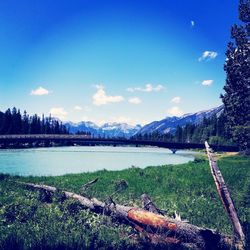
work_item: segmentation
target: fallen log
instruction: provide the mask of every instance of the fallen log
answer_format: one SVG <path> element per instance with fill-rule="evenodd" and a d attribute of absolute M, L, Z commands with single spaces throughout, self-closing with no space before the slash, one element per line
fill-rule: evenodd
<path fill-rule="evenodd" d="M 231 197 L 230 193 L 226 185 L 223 177 L 218 167 L 214 154 L 212 150 L 207 142 L 205 142 L 205 145 L 212 175 L 214 179 L 218 193 L 220 197 L 228 216 L 231 221 L 234 231 L 234 237 L 236 248 L 240 249 L 244 249 L 245 245 L 245 235 L 244 235 L 242 227 L 232 200 Z"/>
<path fill-rule="evenodd" d="M 111 216 L 120 222 L 131 226 L 139 230 L 143 230 L 151 234 L 159 235 L 167 243 L 175 244 L 181 246 L 187 245 L 193 246 L 197 249 L 231 249 L 232 245 L 232 241 L 230 237 L 219 233 L 213 230 L 205 228 L 201 228 L 194 225 L 190 224 L 147 211 L 147 210 L 134 207 L 125 206 L 112 203 L 108 204 L 94 198 L 90 199 L 81 195 L 71 192 L 59 190 L 67 198 L 71 198 L 77 200 L 80 204 L 94 212 L 99 214 L 103 214 Z M 55 187 L 30 183 L 19 182 L 19 184 L 25 185 L 27 187 L 38 190 L 54 193 L 58 192 L 58 189 Z"/>

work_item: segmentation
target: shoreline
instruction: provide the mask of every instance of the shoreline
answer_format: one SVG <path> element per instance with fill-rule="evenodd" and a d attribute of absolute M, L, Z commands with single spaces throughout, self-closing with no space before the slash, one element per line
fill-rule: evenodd
<path fill-rule="evenodd" d="M 203 157 L 199 160 L 177 165 L 151 166 L 142 169 L 137 167 L 121 170 L 112 171 L 102 170 L 90 173 L 69 174 L 61 176 L 10 176 L 0 174 L 0 187 L 2 194 L 0 198 L 0 242 L 6 242 L 11 239 L 34 248 L 38 242 L 44 242 L 52 249 L 59 245 L 71 246 L 71 238 L 75 243 L 75 248 L 84 246 L 88 249 L 90 239 L 103 246 L 104 241 L 107 247 L 111 242 L 116 245 L 116 249 L 123 249 L 125 240 L 128 247 L 134 245 L 130 238 L 131 228 L 120 226 L 103 216 L 93 214 L 73 200 L 63 201 L 59 194 L 49 198 L 44 194 L 26 188 L 16 182 L 25 182 L 49 185 L 61 189 L 96 198 L 103 201 L 112 196 L 114 203 L 141 207 L 140 197 L 144 192 L 151 197 L 156 206 L 165 211 L 167 216 L 171 217 L 175 212 L 181 215 L 182 219 L 187 220 L 194 225 L 216 229 L 225 234 L 232 234 L 232 229 L 218 196 L 215 185 L 212 179 L 208 161 Z M 239 156 L 226 156 L 219 159 L 218 164 L 227 184 L 230 189 L 235 206 L 240 210 L 240 218 L 243 224 L 249 222 L 250 216 L 248 206 L 245 202 L 245 197 L 249 197 L 248 191 L 250 171 L 249 167 L 250 157 Z M 99 180 L 87 189 L 83 189 L 83 185 L 97 179 Z"/>

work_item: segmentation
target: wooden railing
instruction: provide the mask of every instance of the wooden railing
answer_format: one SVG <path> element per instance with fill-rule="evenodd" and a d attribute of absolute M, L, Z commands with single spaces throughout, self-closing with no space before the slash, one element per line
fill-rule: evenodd
<path fill-rule="evenodd" d="M 88 135 L 53 134 L 26 134 L 24 135 L 0 135 L 0 144 L 21 143 L 30 143 L 43 141 L 56 142 L 62 142 L 62 141 L 75 143 L 79 143 L 87 145 L 89 144 L 100 145 L 120 145 L 153 146 L 171 149 L 174 153 L 178 149 L 204 149 L 204 143 L 185 143 L 173 142 L 150 140 L 142 140 L 119 138 L 94 138 Z M 223 151 L 234 152 L 239 150 L 236 146 L 218 145 L 210 145 L 217 151 Z"/>

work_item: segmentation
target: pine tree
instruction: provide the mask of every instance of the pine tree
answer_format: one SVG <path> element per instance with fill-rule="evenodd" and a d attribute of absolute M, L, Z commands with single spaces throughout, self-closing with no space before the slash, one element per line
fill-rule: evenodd
<path fill-rule="evenodd" d="M 4 114 L 4 116 L 2 128 L 2 133 L 5 134 L 11 134 L 12 128 L 12 117 L 11 110 L 9 109 L 7 109 Z"/>
<path fill-rule="evenodd" d="M 68 134 L 69 132 L 65 126 L 61 123 L 55 120 L 53 120 L 51 116 L 49 118 L 45 118 L 43 114 L 42 119 L 37 115 L 29 116 L 25 110 L 22 116 L 19 109 L 14 108 L 12 110 L 8 109 L 4 113 L 0 111 L 0 134 L 49 134 L 53 133 L 60 134 Z"/>
<path fill-rule="evenodd" d="M 250 38 L 250 0 L 240 0 L 239 9 L 239 18 L 242 22 L 242 25 L 233 25 L 231 32 L 232 42 L 229 42 L 226 54 L 227 58 L 224 67 L 224 69 L 227 75 L 226 83 L 224 89 L 226 94 L 220 95 L 225 106 L 224 114 L 227 119 L 226 123 L 226 127 L 233 138 L 238 144 L 241 150 L 247 152 L 250 148 Z"/>
<path fill-rule="evenodd" d="M 29 132 L 29 115 L 28 117 L 27 113 L 25 109 L 22 120 L 22 126 L 21 133 L 24 134 L 28 134 Z"/>

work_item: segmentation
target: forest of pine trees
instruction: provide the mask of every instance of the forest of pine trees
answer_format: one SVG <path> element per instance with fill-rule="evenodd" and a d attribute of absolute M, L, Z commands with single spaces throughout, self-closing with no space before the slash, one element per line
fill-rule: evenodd
<path fill-rule="evenodd" d="M 174 133 L 161 134 L 157 131 L 150 134 L 138 134 L 132 137 L 133 139 L 142 140 L 155 140 L 172 142 L 191 143 L 204 143 L 207 139 L 211 144 L 226 145 L 232 145 L 232 140 L 228 137 L 225 126 L 225 118 L 223 114 L 221 114 L 220 117 L 213 116 L 209 118 L 204 118 L 201 124 L 187 124 L 181 128 L 179 125 Z M 18 110 L 14 107 L 12 110 L 8 109 L 4 112 L 0 112 L 0 134 L 67 134 L 69 133 L 66 127 L 60 122 L 50 117 L 44 117 L 43 115 L 41 119 L 38 115 L 29 116 L 25 110 L 22 115 L 19 109 Z M 87 134 L 91 137 L 91 134 L 84 131 L 80 131 L 76 134 Z"/>
<path fill-rule="evenodd" d="M 187 124 L 182 127 L 178 126 L 175 132 L 173 133 L 162 134 L 157 131 L 150 134 L 138 134 L 133 137 L 134 139 L 151 140 L 156 140 L 172 142 L 193 143 L 203 143 L 207 140 L 209 143 L 219 145 L 231 145 L 233 144 L 232 140 L 228 136 L 227 131 L 225 127 L 225 118 L 222 113 L 219 118 L 215 115 L 210 118 L 204 118 L 201 124 Z"/>
<path fill-rule="evenodd" d="M 67 134 L 68 132 L 65 126 L 60 122 L 50 117 L 45 117 L 43 115 L 41 119 L 38 115 L 29 116 L 25 110 L 23 114 L 22 115 L 19 109 L 18 110 L 14 107 L 12 110 L 8 109 L 4 112 L 0 112 L 0 134 Z"/>

